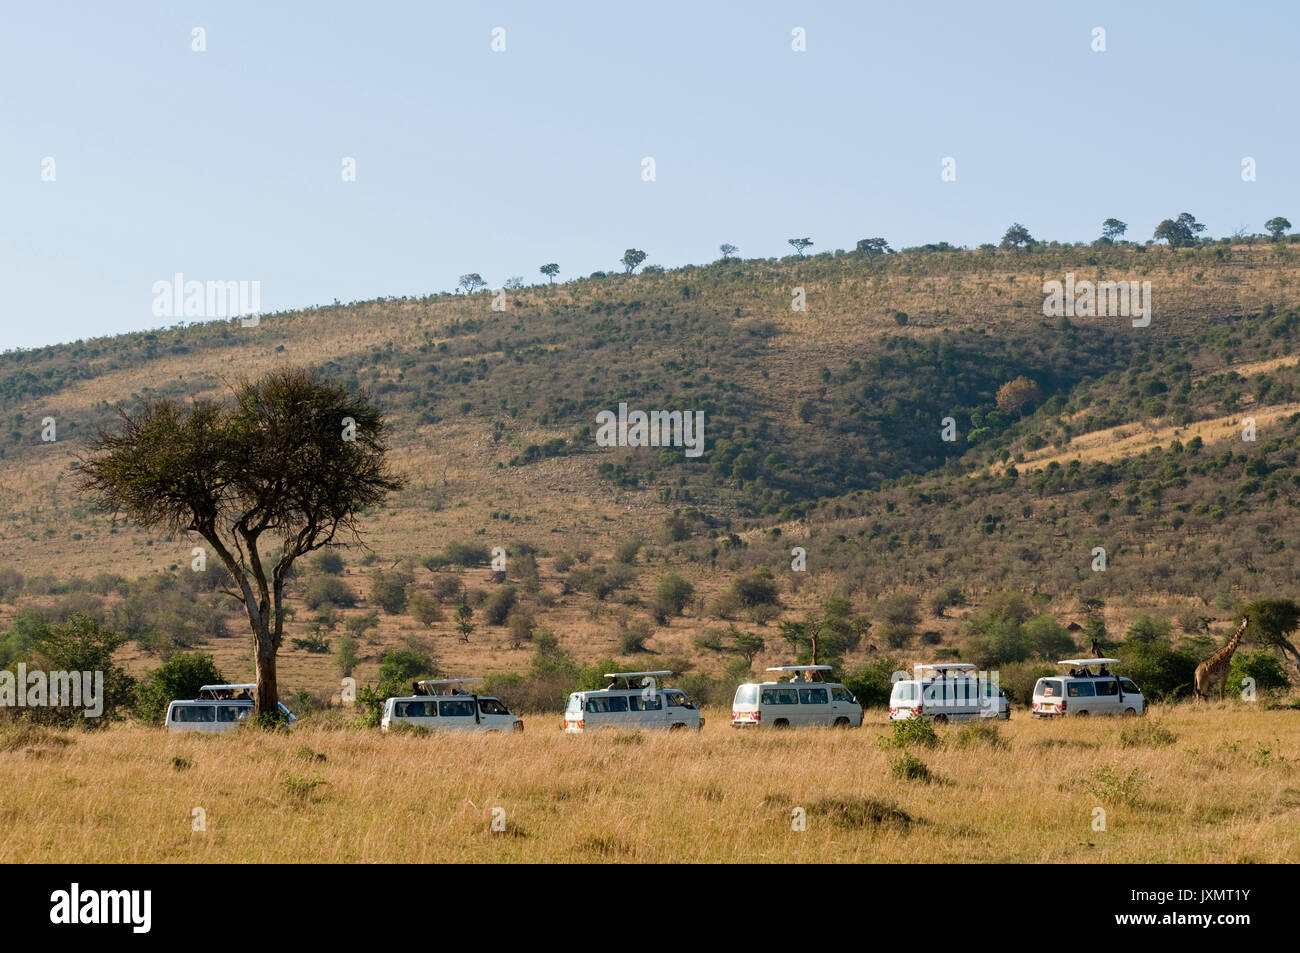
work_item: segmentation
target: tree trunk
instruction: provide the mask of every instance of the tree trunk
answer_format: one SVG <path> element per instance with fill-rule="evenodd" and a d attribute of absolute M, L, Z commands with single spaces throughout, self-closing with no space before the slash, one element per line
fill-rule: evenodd
<path fill-rule="evenodd" d="M 269 634 L 264 635 L 259 632 L 255 641 L 255 647 L 256 715 L 269 714 L 278 716 L 278 689 L 276 667 L 276 653 Z"/>

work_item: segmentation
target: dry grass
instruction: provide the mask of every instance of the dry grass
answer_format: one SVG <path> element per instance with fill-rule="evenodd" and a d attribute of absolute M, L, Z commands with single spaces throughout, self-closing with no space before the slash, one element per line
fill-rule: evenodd
<path fill-rule="evenodd" d="M 728 727 L 725 712 L 712 711 L 703 734 L 563 736 L 555 718 L 532 718 L 525 734 L 500 736 L 397 736 L 305 726 L 288 735 L 178 736 L 139 726 L 119 726 L 98 734 L 73 734 L 73 745 L 39 733 L 0 747 L 0 857 L 6 861 L 155 862 L 757 861 L 1116 862 L 1272 862 L 1300 854 L 1300 721 L 1294 711 L 1179 706 L 1150 716 L 1177 736 L 1171 744 L 1123 746 L 1119 734 L 1134 723 L 1102 719 L 1041 724 L 1022 716 L 999 727 L 1007 748 L 958 747 L 955 728 L 942 729 L 942 748 L 915 752 L 933 775 L 930 783 L 895 781 L 889 765 L 898 755 L 877 743 L 888 732 L 876 712 L 860 731 L 739 732 Z M 493 807 L 505 809 L 506 831 L 492 832 Z M 807 812 L 807 830 L 792 831 L 792 809 Z M 193 808 L 206 811 L 206 831 L 192 831 Z M 1093 810 L 1107 811 L 1107 831 L 1093 831 Z"/>

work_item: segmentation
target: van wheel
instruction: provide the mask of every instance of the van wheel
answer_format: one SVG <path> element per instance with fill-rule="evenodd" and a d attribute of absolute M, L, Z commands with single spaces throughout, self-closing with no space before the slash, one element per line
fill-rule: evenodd
<path fill-rule="evenodd" d="M 933 717 L 933 722 L 937 724 L 946 724 L 948 721 L 948 717 L 944 714 L 938 714 Z"/>
<path fill-rule="evenodd" d="M 846 728 L 850 727 L 850 721 L 845 717 L 839 717 L 833 722 L 833 727 L 840 728 Z"/>
<path fill-rule="evenodd" d="M 776 719 L 773 723 L 773 727 L 777 729 L 788 729 L 790 725 L 787 719 Z"/>
<path fill-rule="evenodd" d="M 1085 717 L 1089 716 L 1089 712 L 1086 710 L 1081 710 L 1075 713 L 1075 717 Z"/>
<path fill-rule="evenodd" d="M 669 731 L 672 732 L 683 730 L 686 728 L 686 725 L 682 723 L 675 723 L 670 726 Z"/>
<path fill-rule="evenodd" d="M 1124 714 L 1125 717 L 1136 717 L 1137 713 L 1135 709 L 1130 707 L 1130 708 L 1125 709 Z"/>

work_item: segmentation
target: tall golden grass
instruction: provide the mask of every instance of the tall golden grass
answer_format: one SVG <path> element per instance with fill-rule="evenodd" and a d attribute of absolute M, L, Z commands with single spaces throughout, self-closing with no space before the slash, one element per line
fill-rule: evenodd
<path fill-rule="evenodd" d="M 92 734 L 0 733 L 0 858 L 7 862 L 729 862 L 1281 862 L 1300 857 L 1300 712 L 1182 705 L 1160 710 L 1140 721 L 1097 719 L 1046 723 L 1021 716 L 999 726 L 1001 746 L 959 745 L 960 726 L 940 727 L 941 747 L 911 751 L 933 774 L 929 782 L 896 780 L 891 764 L 901 754 L 879 744 L 891 731 L 875 711 L 858 730 L 735 731 L 725 711 L 710 711 L 703 733 L 654 734 L 616 731 L 565 737 L 555 718 L 532 718 L 524 735 L 392 735 L 306 724 L 286 735 L 247 730 L 228 736 L 169 735 L 156 728 L 125 724 Z M 1138 727 L 1154 735 L 1125 746 L 1121 732 Z M 796 807 L 804 810 L 806 830 L 795 830 Z M 1105 830 L 1095 830 L 1097 807 L 1105 810 Z M 203 811 L 206 830 L 195 830 L 195 808 Z"/>

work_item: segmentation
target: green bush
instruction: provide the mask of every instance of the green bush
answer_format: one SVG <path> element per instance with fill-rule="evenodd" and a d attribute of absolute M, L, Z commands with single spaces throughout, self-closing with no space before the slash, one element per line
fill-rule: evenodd
<path fill-rule="evenodd" d="M 670 610 L 673 615 L 681 615 L 684 609 L 694 597 L 694 587 L 679 575 L 673 574 L 668 574 L 661 579 L 656 590 L 656 599 Z"/>
<path fill-rule="evenodd" d="M 310 565 L 316 572 L 336 576 L 342 574 L 344 567 L 344 561 L 341 554 L 335 548 L 326 548 L 316 552 L 311 560 Z"/>
<path fill-rule="evenodd" d="M 844 676 L 843 683 L 855 696 L 864 709 L 871 708 L 887 707 L 892 693 L 893 683 L 892 677 L 895 672 L 902 670 L 902 662 L 891 656 L 883 656 L 873 660 L 853 674 Z"/>
<path fill-rule="evenodd" d="M 1143 719 L 1123 728 L 1120 733 L 1120 745 L 1127 748 L 1140 747 L 1163 747 L 1172 744 L 1177 740 L 1177 736 L 1174 732 L 1157 722 L 1147 719 Z"/>
<path fill-rule="evenodd" d="M 308 583 L 304 593 L 304 602 L 308 608 L 314 610 L 326 605 L 332 605 L 342 607 L 353 607 L 356 603 L 356 596 L 352 589 L 339 578 L 329 575 L 316 577 Z"/>
<path fill-rule="evenodd" d="M 908 781 L 919 781 L 927 783 L 934 779 L 926 764 L 909 752 L 905 751 L 891 760 L 891 772 L 896 779 Z"/>
<path fill-rule="evenodd" d="M 1291 682 L 1279 660 L 1269 650 L 1243 651 L 1239 650 L 1234 655 L 1231 662 L 1228 684 L 1228 691 L 1241 692 L 1243 679 L 1249 678 L 1254 679 L 1256 689 L 1261 692 L 1269 692 L 1286 690 L 1291 686 Z"/>
<path fill-rule="evenodd" d="M 482 608 L 483 616 L 487 624 L 497 626 L 504 626 L 517 601 L 517 591 L 513 585 L 507 584 L 495 589 L 484 602 Z"/>
<path fill-rule="evenodd" d="M 371 587 L 367 602 L 377 606 L 390 616 L 405 613 L 407 604 L 407 588 L 413 580 L 404 573 L 385 573 L 376 569 L 371 575 Z"/>
<path fill-rule="evenodd" d="M 926 718 L 914 717 L 894 722 L 892 735 L 881 740 L 880 745 L 885 748 L 898 748 L 905 749 L 914 746 L 929 748 L 939 747 L 942 743 L 931 721 Z"/>
<path fill-rule="evenodd" d="M 1008 747 L 1008 743 L 1001 735 L 995 720 L 977 717 L 964 722 L 956 733 L 954 740 L 955 746 L 962 749 L 985 747 L 996 749 L 1002 749 Z"/>
<path fill-rule="evenodd" d="M 211 655 L 200 653 L 179 653 L 160 666 L 150 671 L 136 686 L 135 713 L 141 720 L 151 724 L 162 724 L 169 701 L 195 699 L 202 685 L 224 683 L 225 679 Z"/>

